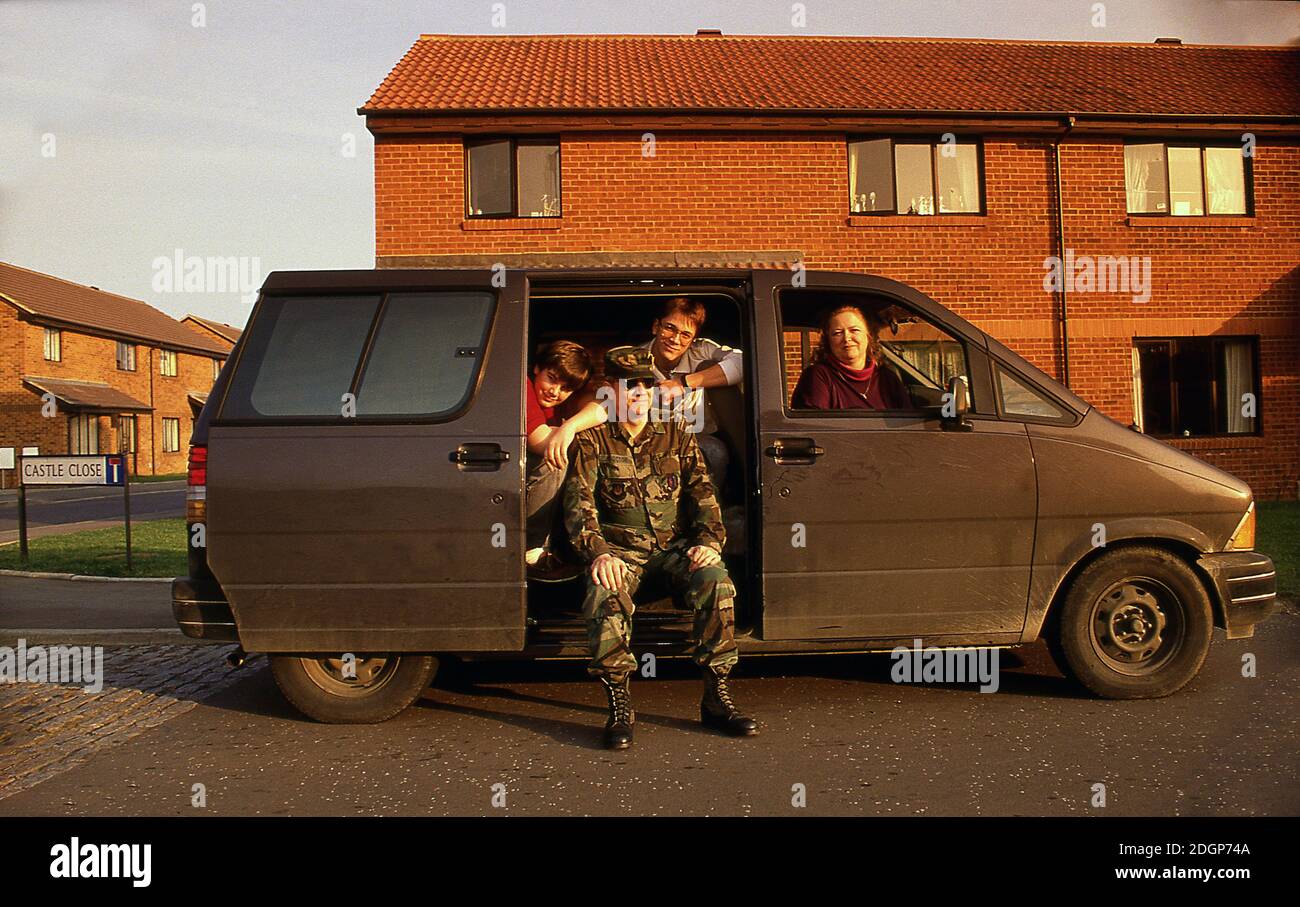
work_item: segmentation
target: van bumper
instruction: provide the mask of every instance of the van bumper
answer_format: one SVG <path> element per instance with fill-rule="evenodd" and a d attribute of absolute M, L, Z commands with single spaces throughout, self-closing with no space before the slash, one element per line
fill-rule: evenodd
<path fill-rule="evenodd" d="M 1224 629 L 1228 639 L 1253 637 L 1255 624 L 1264 619 L 1274 610 L 1276 599 L 1276 578 L 1274 565 L 1270 557 L 1252 551 L 1208 553 L 1198 558 L 1198 565 L 1209 579 L 1216 592 L 1218 606 L 1216 612 L 1223 620 L 1216 620 L 1216 625 Z"/>
<path fill-rule="evenodd" d="M 185 577 L 177 577 L 172 582 L 172 601 L 174 618 L 183 634 L 191 638 L 215 641 L 238 642 L 239 638 L 236 624 L 229 604 L 219 586 L 213 581 L 204 582 Z"/>

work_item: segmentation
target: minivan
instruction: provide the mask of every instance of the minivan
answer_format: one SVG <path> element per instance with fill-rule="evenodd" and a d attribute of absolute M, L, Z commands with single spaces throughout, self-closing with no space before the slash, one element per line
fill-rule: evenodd
<path fill-rule="evenodd" d="M 707 392 L 732 460 L 718 491 L 728 530 L 724 559 L 736 587 L 736 632 L 743 654 L 868 652 L 908 645 L 1009 648 L 1044 638 L 1064 673 L 1103 698 L 1144 698 L 1171 695 L 1198 674 L 1216 625 L 1231 639 L 1249 637 L 1275 604 L 1272 560 L 1254 551 L 1255 509 L 1250 488 L 1234 476 L 1107 417 L 1000 342 L 911 287 L 879 276 L 784 269 L 497 269 L 411 269 L 281 272 L 271 274 L 193 429 L 188 470 L 188 576 L 173 581 L 173 610 L 183 634 L 267 654 L 278 685 L 300 712 L 327 723 L 384 721 L 416 700 L 446 658 L 586 659 L 582 578 L 559 584 L 530 583 L 526 572 L 524 393 L 531 356 L 554 339 L 576 340 L 598 361 L 605 348 L 644 341 L 665 298 L 686 295 L 707 305 L 704 336 L 743 351 L 744 382 Z M 880 355 L 906 386 L 913 406 L 898 410 L 809 411 L 791 408 L 790 392 L 810 354 L 821 312 L 846 300 L 869 312 L 880 327 Z M 639 653 L 682 654 L 690 634 L 690 616 L 670 594 L 641 589 L 633 641 Z"/>

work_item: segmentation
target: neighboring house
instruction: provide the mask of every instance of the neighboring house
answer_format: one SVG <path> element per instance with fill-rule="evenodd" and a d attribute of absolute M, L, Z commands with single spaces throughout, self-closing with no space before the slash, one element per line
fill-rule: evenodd
<path fill-rule="evenodd" d="M 375 140 L 376 261 L 379 267 L 597 264 L 790 266 L 875 273 L 913 285 L 1016 349 L 1112 416 L 1242 476 L 1261 498 L 1296 497 L 1300 467 L 1300 49 L 1284 48 L 927 39 L 722 35 L 705 31 L 693 36 L 421 36 L 360 110 Z M 1121 256 L 1138 280 L 1100 288 L 1085 261 L 1117 280 Z M 1062 287 L 1044 285 L 1053 255 L 1077 266 Z M 786 338 L 793 373 L 804 338 Z"/>
<path fill-rule="evenodd" d="M 188 313 L 181 321 L 181 323 L 223 346 L 227 352 L 235 345 L 243 330 L 228 324 L 207 319 Z M 207 393 L 199 394 L 191 394 L 189 399 L 193 417 L 197 418 L 207 400 Z"/>
<path fill-rule="evenodd" d="M 228 352 L 237 342 L 243 330 L 228 324 L 204 318 L 188 313 L 180 322 L 204 336 L 221 344 Z"/>
<path fill-rule="evenodd" d="M 145 303 L 5 263 L 0 263 L 0 447 L 38 447 L 41 454 L 128 452 L 132 474 L 184 473 L 194 416 L 193 399 L 204 399 L 231 345 L 203 335 Z"/>

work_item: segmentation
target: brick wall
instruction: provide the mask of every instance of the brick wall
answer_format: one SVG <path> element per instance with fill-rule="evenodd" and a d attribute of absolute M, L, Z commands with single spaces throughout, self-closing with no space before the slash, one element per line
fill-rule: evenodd
<path fill-rule="evenodd" d="M 985 329 L 1051 374 L 1062 376 L 1056 297 L 1043 290 L 1044 258 L 1057 253 L 1051 145 L 1042 138 L 986 137 L 984 143 L 986 217 L 849 217 L 846 136 L 827 133 L 664 133 L 657 136 L 655 157 L 643 157 L 640 134 L 582 132 L 561 135 L 563 217 L 559 220 L 465 221 L 463 155 L 459 136 L 378 137 L 375 146 L 376 253 L 380 265 L 402 266 L 404 256 L 609 251 L 798 250 L 809 268 L 874 273 L 908 283 Z M 1139 220 L 1127 216 L 1122 142 L 1070 139 L 1062 153 L 1066 245 L 1078 255 L 1151 256 L 1151 300 L 1136 304 L 1128 293 L 1069 293 L 1070 383 L 1079 394 L 1121 422 L 1132 420 L 1132 338 L 1142 336 L 1260 335 L 1264 437 L 1172 441 L 1249 481 L 1260 498 L 1295 497 L 1300 476 L 1300 348 L 1300 146 L 1261 143 L 1254 160 L 1255 218 Z"/>
<path fill-rule="evenodd" d="M 15 308 L 0 303 L 0 447 L 38 446 L 42 454 L 68 453 L 68 413 L 62 412 L 51 418 L 41 416 L 41 398 L 20 383 L 23 375 L 106 383 L 137 400 L 153 405 L 154 413 L 138 413 L 138 439 L 135 472 L 148 475 L 185 472 L 189 437 L 193 424 L 192 410 L 187 398 L 190 393 L 207 394 L 213 383 L 213 358 L 177 351 L 177 376 L 160 375 L 158 348 L 142 344 L 136 345 L 136 371 L 124 371 L 116 368 L 116 340 L 63 330 L 61 362 L 44 360 L 43 326 L 18 320 Z M 101 415 L 98 420 L 100 452 L 117 451 L 119 443 L 117 419 Z M 164 452 L 161 418 L 180 419 L 179 451 Z M 12 487 L 15 478 L 10 474 L 5 480 Z"/>

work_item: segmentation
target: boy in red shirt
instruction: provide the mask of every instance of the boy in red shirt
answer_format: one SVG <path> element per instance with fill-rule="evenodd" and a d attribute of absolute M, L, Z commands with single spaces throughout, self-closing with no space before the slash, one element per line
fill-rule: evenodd
<path fill-rule="evenodd" d="M 590 392 L 584 392 L 571 400 L 576 391 L 584 388 L 591 373 L 590 359 L 582 346 L 571 341 L 561 340 L 549 344 L 538 357 L 532 368 L 526 390 L 527 506 L 527 564 L 539 579 L 561 566 L 545 545 L 554 520 L 555 509 L 568 467 L 568 451 L 576 434 L 605 422 L 605 410 Z M 566 418 L 556 410 L 571 414 Z"/>

